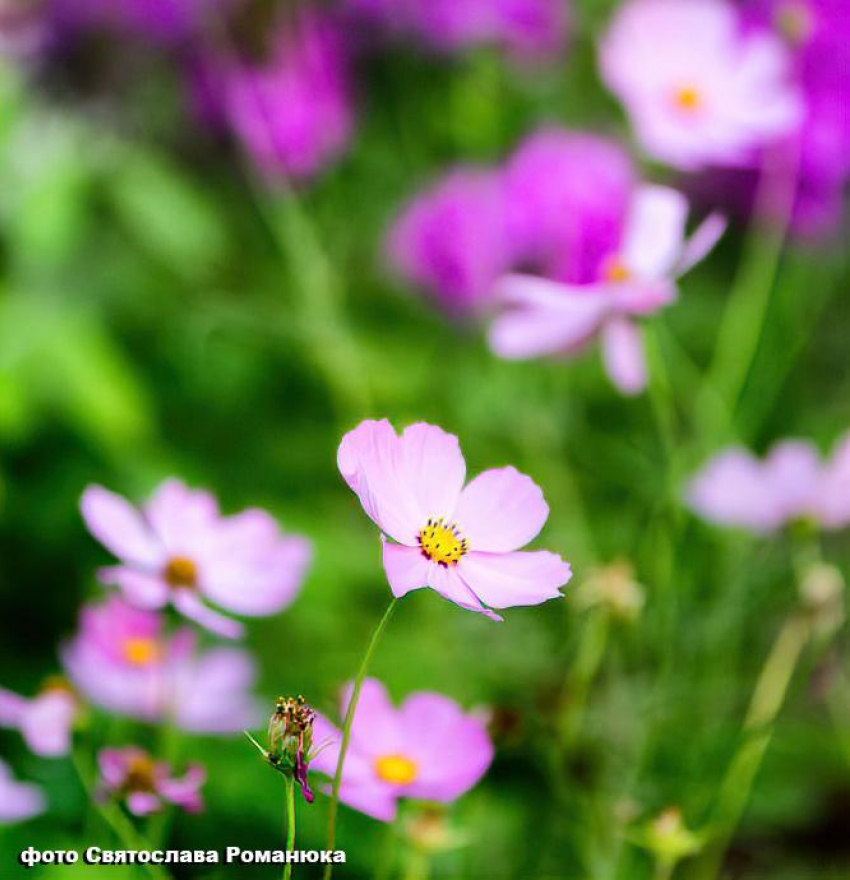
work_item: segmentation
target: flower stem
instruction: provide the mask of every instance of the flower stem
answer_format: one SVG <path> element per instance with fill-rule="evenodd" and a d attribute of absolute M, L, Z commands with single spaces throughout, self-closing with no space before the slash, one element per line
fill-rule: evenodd
<path fill-rule="evenodd" d="M 285 784 L 286 836 L 286 850 L 288 854 L 293 853 L 295 842 L 295 780 L 289 774 L 284 777 Z M 292 872 L 292 863 L 288 860 L 286 861 L 283 873 L 283 880 L 290 880 Z"/>
<path fill-rule="evenodd" d="M 372 636 L 356 676 L 354 685 L 345 716 L 339 754 L 333 782 L 329 813 L 327 849 L 332 851 L 335 847 L 339 794 L 345 760 L 350 740 L 353 718 L 367 672 L 381 634 L 385 628 L 397 603 L 395 596 L 390 602 Z M 327 863 L 324 873 L 324 880 L 330 880 L 333 869 L 333 863 Z"/>

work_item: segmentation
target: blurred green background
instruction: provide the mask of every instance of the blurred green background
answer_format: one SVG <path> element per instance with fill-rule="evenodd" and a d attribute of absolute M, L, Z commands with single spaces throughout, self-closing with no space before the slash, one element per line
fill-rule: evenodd
<path fill-rule="evenodd" d="M 654 387 L 635 401 L 618 397 L 593 356 L 570 363 L 503 364 L 486 350 L 479 327 L 452 325 L 419 297 L 389 280 L 382 266 L 380 239 L 400 203 L 453 160 L 500 161 L 537 123 L 555 122 L 624 136 L 625 124 L 596 81 L 591 45 L 581 30 L 565 64 L 523 75 L 483 48 L 446 62 L 385 50 L 361 70 L 357 135 L 352 150 L 322 177 L 291 195 L 261 188 L 235 151 L 187 121 L 168 56 L 140 50 L 97 86 L 66 70 L 34 84 L 7 67 L 0 76 L 0 666 L 3 685 L 30 694 L 57 668 L 56 645 L 72 632 L 80 602 L 101 593 L 92 572 L 109 557 L 85 532 L 77 507 L 83 486 L 96 481 L 138 500 L 171 473 L 216 492 L 227 511 L 260 504 L 316 543 L 315 563 L 296 603 L 279 617 L 251 623 L 249 641 L 262 666 L 261 694 L 301 692 L 319 709 L 334 715 L 337 689 L 352 675 L 388 596 L 376 531 L 338 475 L 334 455 L 341 435 L 363 417 L 432 421 L 460 436 L 470 473 L 511 462 L 543 485 L 552 513 L 540 543 L 569 558 L 577 574 L 563 601 L 509 612 L 501 626 L 458 609 L 425 590 L 403 600 L 372 667 L 397 699 L 414 689 L 440 690 L 469 706 L 495 706 L 497 758 L 485 781 L 456 805 L 452 821 L 470 837 L 467 846 L 433 859 L 433 876 L 449 878 L 649 878 L 652 860 L 631 838 L 627 827 L 677 804 L 691 828 L 702 826 L 736 746 L 755 680 L 781 624 L 797 603 L 790 541 L 758 541 L 701 525 L 679 503 L 682 481 L 722 439 L 698 432 L 692 406 L 744 245 L 739 228 L 683 284 L 682 300 L 649 325 Z M 850 876 L 850 697 L 847 634 L 806 650 L 727 860 L 730 876 L 792 880 Z M 782 436 L 812 437 L 824 451 L 850 424 L 848 257 L 836 247 L 789 246 L 783 256 L 765 327 L 731 430 L 759 451 Z M 188 738 L 182 752 L 207 764 L 206 812 L 174 822 L 172 847 L 282 847 L 282 786 L 241 738 Z M 4 879 L 25 874 L 11 859 L 25 845 L 62 848 L 111 839 L 88 812 L 69 760 L 43 761 L 28 754 L 16 733 L 1 731 L 0 752 L 19 776 L 47 787 L 52 812 L 23 826 L 0 829 Z M 571 600 L 589 570 L 620 558 L 632 560 L 646 605 L 633 623 L 611 621 Z M 340 876 L 371 877 L 387 829 L 343 806 L 339 837 L 349 859 Z M 558 724 L 575 693 L 577 662 L 606 637 L 580 728 L 567 748 L 557 745 Z M 300 808 L 299 846 L 323 846 L 327 801 Z M 177 876 L 269 877 L 273 867 L 181 868 Z M 847 572 L 850 542 L 840 533 L 826 540 L 823 553 Z M 101 873 L 97 869 L 51 867 L 26 873 L 58 880 Z M 102 735 L 118 743 L 139 728 L 113 720 Z M 606 4 L 590 4 L 583 25 L 591 33 Z M 113 867 L 114 880 L 136 873 Z"/>

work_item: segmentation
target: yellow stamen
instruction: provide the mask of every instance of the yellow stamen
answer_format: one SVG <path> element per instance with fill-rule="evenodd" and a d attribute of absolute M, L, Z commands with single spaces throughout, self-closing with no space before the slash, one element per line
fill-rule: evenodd
<path fill-rule="evenodd" d="M 436 519 L 429 519 L 427 525 L 419 532 L 417 539 L 423 554 L 429 559 L 438 563 L 443 566 L 453 565 L 457 563 L 461 557 L 467 553 L 469 548 L 466 539 L 460 537 L 457 525 L 453 523 L 447 525 L 441 517 Z"/>
<path fill-rule="evenodd" d="M 191 559 L 185 557 L 177 556 L 169 560 L 164 569 L 162 575 L 166 582 L 173 588 L 190 588 L 195 586 L 197 581 L 197 568 L 195 564 Z"/>
<path fill-rule="evenodd" d="M 377 775 L 384 782 L 397 785 L 408 785 L 414 782 L 418 775 L 417 763 L 402 755 L 392 754 L 376 758 L 374 768 Z"/>
<path fill-rule="evenodd" d="M 683 86 L 676 90 L 674 97 L 674 102 L 678 109 L 686 112 L 691 113 L 699 109 L 702 103 L 702 97 L 699 91 L 696 87 L 688 85 L 689 86 Z"/>
<path fill-rule="evenodd" d="M 611 283 L 621 283 L 630 279 L 631 275 L 630 270 L 620 258 L 616 257 L 605 263 L 602 272 L 604 280 Z"/>
<path fill-rule="evenodd" d="M 130 637 L 125 640 L 122 646 L 122 652 L 125 660 L 133 665 L 142 666 L 149 665 L 158 660 L 161 654 L 161 649 L 156 639 L 141 637 Z"/>

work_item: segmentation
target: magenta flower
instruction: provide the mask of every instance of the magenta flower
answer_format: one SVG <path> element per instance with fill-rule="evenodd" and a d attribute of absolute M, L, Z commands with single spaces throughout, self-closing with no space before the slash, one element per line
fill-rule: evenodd
<path fill-rule="evenodd" d="M 198 812 L 204 807 L 199 790 L 206 778 L 206 772 L 200 765 L 194 764 L 189 766 L 184 776 L 178 778 L 172 777 L 170 765 L 164 762 L 155 761 L 148 753 L 136 746 L 121 749 L 105 748 L 98 753 L 98 762 L 100 771 L 99 792 L 100 797 L 115 797 L 124 801 L 129 811 L 138 816 L 144 816 L 159 811 L 169 802 L 188 812 Z"/>
<path fill-rule="evenodd" d="M 249 509 L 232 516 L 222 516 L 212 495 L 203 491 L 190 489 L 173 478 L 161 484 L 151 499 L 139 511 L 119 496 L 97 485 L 87 488 L 82 497 L 81 510 L 90 532 L 122 561 L 120 565 L 102 569 L 98 574 L 104 583 L 117 585 L 128 600 L 142 607 L 160 608 L 170 603 L 184 615 L 212 631 L 230 638 L 242 635 L 242 625 L 207 605 L 206 600 L 229 612 L 250 616 L 262 616 L 277 613 L 289 604 L 299 590 L 312 551 L 304 538 L 282 534 L 275 520 L 262 509 Z"/>
<path fill-rule="evenodd" d="M 619 9 L 600 47 L 601 73 L 607 85 L 625 104 L 637 137 L 648 154 L 682 169 L 692 170 L 711 165 L 738 165 L 747 162 L 753 151 L 794 131 L 800 120 L 802 109 L 799 92 L 790 80 L 790 58 L 781 42 L 768 32 L 743 33 L 737 10 L 725 0 L 632 0 Z"/>
<path fill-rule="evenodd" d="M 444 802 L 452 802 L 469 790 L 482 778 L 492 761 L 494 750 L 484 724 L 477 717 L 465 713 L 456 702 L 438 693 L 422 692 L 412 694 L 397 708 L 391 705 L 385 686 L 375 679 L 365 679 L 354 716 L 350 744 L 346 757 L 339 798 L 353 808 L 385 822 L 395 818 L 399 798 Z M 310 768 L 332 776 L 338 760 L 341 732 L 327 719 L 319 714 L 314 721 L 314 740 L 319 750 Z M 351 691 L 350 685 L 342 697 L 341 716 L 345 715 Z"/>
<path fill-rule="evenodd" d="M 220 734 L 236 732 L 250 726 L 260 716 L 250 691 L 256 676 L 255 664 L 246 650 L 229 647 L 197 652 L 195 634 L 184 626 L 169 638 L 164 634 L 162 616 L 157 612 L 135 608 L 114 595 L 99 605 L 88 605 L 81 610 L 79 631 L 61 650 L 62 661 L 69 678 L 87 699 L 111 712 L 151 722 L 171 721 L 183 730 Z"/>
<path fill-rule="evenodd" d="M 471 168 L 458 168 L 447 175 L 430 190 L 418 196 L 404 209 L 391 230 L 388 241 L 389 259 L 396 271 L 408 281 L 427 290 L 450 315 L 466 315 L 480 309 L 488 302 L 493 284 L 513 264 L 517 254 L 508 224 L 507 205 L 500 175 L 495 171 Z"/>
<path fill-rule="evenodd" d="M 63 681 L 50 680 L 42 691 L 35 697 L 29 699 L 0 687 L 0 726 L 18 729 L 32 752 L 45 757 L 63 756 L 70 752 L 72 728 L 79 709 L 78 699 Z"/>
<path fill-rule="evenodd" d="M 410 591 L 428 586 L 453 603 L 496 619 L 502 619 L 490 609 L 537 604 L 561 596 L 559 589 L 572 577 L 569 564 L 550 551 L 519 551 L 539 533 L 550 513 L 539 486 L 512 467 L 483 471 L 464 488 L 466 466 L 456 437 L 423 422 L 407 427 L 399 437 L 388 421 L 365 421 L 344 436 L 338 451 L 338 465 L 343 477 L 359 498 L 367 514 L 391 540 L 383 539 L 383 563 L 393 595 L 400 598 Z"/>
<path fill-rule="evenodd" d="M 34 784 L 17 782 L 14 778 L 10 769 L 4 761 L 0 758 L 0 824 L 9 824 L 30 819 L 44 812 L 46 808 L 46 800 L 41 789 Z"/>
<path fill-rule="evenodd" d="M 244 57 L 227 59 L 210 57 L 198 83 L 203 86 L 202 102 L 209 113 L 211 97 L 220 99 L 220 112 L 261 170 L 271 177 L 284 175 L 300 179 L 314 176 L 347 148 L 352 132 L 353 116 L 348 54 L 341 31 L 333 19 L 305 13 L 293 24 L 289 22 L 272 35 L 272 44 L 263 60 Z"/>
<path fill-rule="evenodd" d="M 777 444 L 762 462 L 743 448 L 730 448 L 716 455 L 690 483 L 686 495 L 687 503 L 697 514 L 714 523 L 746 529 L 761 534 L 771 533 L 790 523 L 802 520 L 813 521 L 823 529 L 836 530 L 850 524 L 850 435 L 846 435 L 838 443 L 830 459 L 822 461 L 815 447 L 807 442 L 790 440 Z"/>
<path fill-rule="evenodd" d="M 601 338 L 604 365 L 612 381 L 624 394 L 636 394 L 646 387 L 647 375 L 641 338 L 635 318 L 653 313 L 671 302 L 677 297 L 676 279 L 704 257 L 722 234 L 726 224 L 717 214 L 707 218 L 689 239 L 684 238 L 688 204 L 678 192 L 665 187 L 645 185 L 636 189 L 619 245 L 599 263 L 595 281 L 585 284 L 562 284 L 531 276 L 508 276 L 500 283 L 499 296 L 507 309 L 493 321 L 489 336 L 493 351 L 504 358 L 519 359 L 551 354 L 575 355 L 597 336 Z"/>

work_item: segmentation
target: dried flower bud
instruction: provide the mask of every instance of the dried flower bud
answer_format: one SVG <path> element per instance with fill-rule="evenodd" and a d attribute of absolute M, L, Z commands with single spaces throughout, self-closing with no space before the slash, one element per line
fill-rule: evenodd
<path fill-rule="evenodd" d="M 644 588 L 635 580 L 633 566 L 627 560 L 619 560 L 590 572 L 587 578 L 576 593 L 575 601 L 579 607 L 586 608 L 601 606 L 614 618 L 631 621 L 638 617 L 644 605 Z"/>

